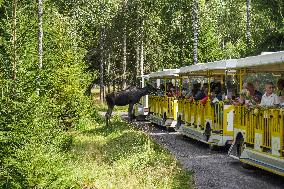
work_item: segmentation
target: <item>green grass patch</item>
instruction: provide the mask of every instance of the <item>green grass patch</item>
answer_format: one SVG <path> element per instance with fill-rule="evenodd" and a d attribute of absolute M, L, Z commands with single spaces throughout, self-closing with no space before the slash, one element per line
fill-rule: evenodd
<path fill-rule="evenodd" d="M 191 187 L 190 182 L 191 174 L 183 170 L 179 164 L 169 152 L 155 143 L 147 135 L 124 122 L 116 115 L 111 121 L 111 125 L 107 128 L 100 117 L 82 119 L 74 130 L 69 132 L 65 135 L 59 135 L 53 140 L 61 142 L 49 143 L 31 141 L 14 153 L 14 158 L 8 159 L 4 162 L 9 168 L 8 172 L 0 171 L 0 175 L 5 175 L 9 182 L 2 180 L 1 186 L 4 188 L 75 188 L 119 189 L 132 188 L 138 189 L 143 188 L 147 189 L 152 188 L 178 188 L 182 189 Z"/>
<path fill-rule="evenodd" d="M 72 162 L 74 166 L 73 173 L 78 178 L 77 182 L 81 185 L 91 186 L 99 188 L 190 188 L 190 174 L 182 169 L 175 159 L 171 156 L 169 152 L 163 149 L 152 141 L 149 137 L 142 132 L 134 129 L 117 117 L 114 117 L 110 127 L 106 127 L 103 123 L 84 123 L 85 127 L 74 133 L 75 139 L 71 153 L 73 155 Z"/>

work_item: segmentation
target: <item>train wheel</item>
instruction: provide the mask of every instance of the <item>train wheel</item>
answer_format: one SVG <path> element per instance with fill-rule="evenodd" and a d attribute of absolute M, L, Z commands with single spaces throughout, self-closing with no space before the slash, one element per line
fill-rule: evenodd
<path fill-rule="evenodd" d="M 166 112 L 163 114 L 163 125 L 165 125 L 167 119 Z"/>
<path fill-rule="evenodd" d="M 239 136 L 241 137 L 237 137 L 236 146 L 237 144 L 236 148 L 237 146 L 237 157 L 240 158 L 242 153 L 244 150 L 244 140 L 243 136 Z"/>
<path fill-rule="evenodd" d="M 208 122 L 206 123 L 206 127 L 204 133 L 204 134 L 206 137 L 206 141 L 208 141 L 211 135 L 211 130 L 210 123 Z"/>
<path fill-rule="evenodd" d="M 212 151 L 217 151 L 219 148 L 220 147 L 214 144 L 209 144 L 209 149 Z"/>
<path fill-rule="evenodd" d="M 181 125 L 181 116 L 179 115 L 177 119 L 176 129 L 179 129 Z"/>
<path fill-rule="evenodd" d="M 239 136 L 238 138 L 237 136 L 236 146 L 237 144 L 237 157 L 240 158 L 242 153 L 243 153 L 243 152 L 245 148 L 244 140 L 243 136 Z M 254 167 L 246 163 L 242 162 L 241 161 L 241 166 L 245 169 L 254 169 Z"/>

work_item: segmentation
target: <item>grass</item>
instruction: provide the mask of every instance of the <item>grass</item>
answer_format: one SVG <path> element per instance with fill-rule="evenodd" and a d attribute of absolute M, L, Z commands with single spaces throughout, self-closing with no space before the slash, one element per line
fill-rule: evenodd
<path fill-rule="evenodd" d="M 128 125 L 116 116 L 112 121 L 112 125 L 107 128 L 101 123 L 86 122 L 81 124 L 80 130 L 73 133 L 75 140 L 70 154 L 72 157 L 68 163 L 72 168 L 72 178 L 76 178 L 77 185 L 103 189 L 104 188 L 108 189 L 113 188 L 160 188 L 190 188 L 190 174 L 182 170 L 180 166 L 175 159 L 171 156 L 169 152 L 163 149 L 156 144 L 146 135 L 140 131 L 134 129 Z"/>
<path fill-rule="evenodd" d="M 158 145 L 144 133 L 134 128 L 122 121 L 120 117 L 114 116 L 111 121 L 111 125 L 107 128 L 100 117 L 95 119 L 89 118 L 82 119 L 75 129 L 68 134 L 73 139 L 67 138 L 66 142 L 72 145 L 65 151 L 61 151 L 57 148 L 51 145 L 36 143 L 27 144 L 24 148 L 18 151 L 16 155 L 18 159 L 12 162 L 15 167 L 25 171 L 21 178 L 16 178 L 19 182 L 19 179 L 23 180 L 22 185 L 16 184 L 3 188 L 47 188 L 66 189 L 64 188 L 85 189 L 164 189 L 180 189 L 191 188 L 191 173 L 183 170 L 178 162 L 169 152 Z"/>
<path fill-rule="evenodd" d="M 119 117 L 115 116 L 111 122 L 111 126 L 108 127 L 101 121 L 95 124 L 91 122 L 82 124 L 83 128 L 75 134 L 75 141 L 73 151 L 78 159 L 85 159 L 86 164 L 83 167 L 81 160 L 76 167 L 82 169 L 75 172 L 87 170 L 89 166 L 93 168 L 88 171 L 84 180 L 86 185 L 101 188 L 147 188 L 178 188 L 182 189 L 187 188 L 191 188 L 191 173 L 184 171 L 174 157 L 166 150 L 162 148 L 144 133 L 135 129 L 126 123 L 122 121 Z M 98 111 L 106 111 L 108 106 L 101 104 L 99 98 L 99 90 L 93 92 L 93 103 Z M 115 106 L 114 111 L 127 111 L 128 106 L 119 107 Z M 100 173 L 98 174 L 98 169 Z"/>
<path fill-rule="evenodd" d="M 80 120 L 75 129 L 69 131 L 65 134 L 61 132 L 52 135 L 47 133 L 47 137 L 54 137 L 54 144 L 47 142 L 49 139 L 38 142 L 37 138 L 28 142 L 14 154 L 14 158 L 9 158 L 5 164 L 9 165 L 9 171 L 4 172 L 0 170 L 0 183 L 3 188 L 50 188 L 63 189 L 67 188 L 82 189 L 152 189 L 170 189 L 174 188 L 179 189 L 191 188 L 191 173 L 183 170 L 175 158 L 166 150 L 162 148 L 144 133 L 123 122 L 120 117 L 114 116 L 111 120 L 111 124 L 107 128 L 104 122 L 104 119 L 96 113 L 94 117 L 86 116 Z M 7 181 L 1 180 L 2 174 L 9 176 Z"/>

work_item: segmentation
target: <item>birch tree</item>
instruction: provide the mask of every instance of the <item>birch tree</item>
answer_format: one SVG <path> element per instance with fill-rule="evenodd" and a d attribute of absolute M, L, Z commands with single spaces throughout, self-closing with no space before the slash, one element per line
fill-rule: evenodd
<path fill-rule="evenodd" d="M 246 38 L 247 48 L 250 48 L 250 40 L 251 36 L 250 29 L 250 0 L 246 0 Z"/>
<path fill-rule="evenodd" d="M 13 20 L 12 37 L 12 50 L 13 48 L 12 52 L 13 56 L 12 54 L 13 59 L 12 66 L 12 78 L 14 81 L 15 82 L 16 79 L 17 60 L 17 47 L 16 43 L 17 39 L 17 0 L 13 0 Z M 13 90 L 15 90 L 15 86 L 14 86 Z M 14 82 L 14 85 L 15 85 L 15 83 Z"/>
<path fill-rule="evenodd" d="M 126 16 L 127 12 L 127 6 L 128 0 L 124 0 L 123 3 L 123 17 L 124 21 L 123 32 L 123 40 L 122 49 L 123 53 L 122 58 L 122 89 L 125 89 L 126 87 L 126 76 L 127 60 L 127 35 L 126 37 L 127 33 L 127 23 L 126 19 L 127 15 Z"/>
<path fill-rule="evenodd" d="M 194 64 L 197 64 L 198 62 L 198 28 L 199 30 L 198 25 L 198 0 L 193 0 L 192 5 L 192 18 L 193 34 L 193 58 Z"/>
<path fill-rule="evenodd" d="M 39 95 L 40 89 L 40 75 L 43 65 L 43 28 L 42 24 L 43 24 L 42 18 L 43 12 L 43 0 L 38 0 L 38 65 L 39 71 L 38 80 L 39 88 L 37 90 L 38 95 Z"/>

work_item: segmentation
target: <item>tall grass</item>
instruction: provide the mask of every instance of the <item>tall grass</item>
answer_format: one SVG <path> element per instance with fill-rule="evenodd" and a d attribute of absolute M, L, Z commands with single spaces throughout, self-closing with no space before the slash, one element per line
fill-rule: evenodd
<path fill-rule="evenodd" d="M 52 117 L 46 117 L 46 111 L 50 111 L 49 103 L 43 103 L 39 106 L 29 105 L 33 107 L 34 112 L 41 112 L 19 120 L 31 120 L 20 125 L 16 133 L 12 136 L 22 138 L 17 146 L 10 145 L 9 154 L 2 154 L 0 170 L 0 188 L 56 188 L 54 189 L 77 188 L 119 189 L 162 188 L 190 188 L 190 182 L 191 174 L 183 170 L 173 156 L 168 152 L 152 141 L 147 135 L 124 122 L 118 116 L 114 116 L 111 120 L 111 124 L 107 128 L 104 122 L 104 118 L 98 114 L 99 105 L 95 106 L 95 111 L 90 107 L 83 109 L 78 109 L 78 121 L 71 120 L 74 125 L 66 130 L 66 127 L 55 126 L 59 123 L 56 116 Z M 1 144 L 6 144 L 3 138 L 0 137 Z"/>
<path fill-rule="evenodd" d="M 21 178 L 14 175 L 15 182 L 9 182 L 9 185 L 1 185 L 5 188 L 79 188 L 117 189 L 164 188 L 190 188 L 190 182 L 191 174 L 183 170 L 171 154 L 152 141 L 147 135 L 142 132 L 135 129 L 117 117 L 112 118 L 111 125 L 107 128 L 103 122 L 103 119 L 96 114 L 96 119 L 90 117 L 81 119 L 74 129 L 69 131 L 65 136 L 58 135 L 54 141 L 61 141 L 61 143 L 48 143 L 32 141 L 16 151 L 13 158 L 9 164 L 13 166 L 12 168 L 19 171 Z"/>
<path fill-rule="evenodd" d="M 79 185 L 100 188 L 149 188 L 190 188 L 190 174 L 182 170 L 180 166 L 174 158 L 168 152 L 157 145 L 146 135 L 140 131 L 134 129 L 121 120 L 119 117 L 114 117 L 110 127 L 106 127 L 102 122 L 94 123 L 90 120 L 86 120 L 78 126 L 81 128 L 73 134 L 75 138 L 71 152 L 72 158 L 69 164 L 72 168 L 72 176 Z"/>

